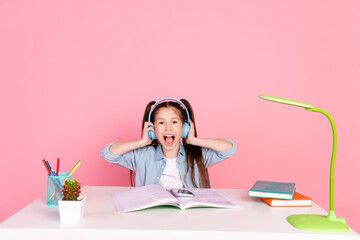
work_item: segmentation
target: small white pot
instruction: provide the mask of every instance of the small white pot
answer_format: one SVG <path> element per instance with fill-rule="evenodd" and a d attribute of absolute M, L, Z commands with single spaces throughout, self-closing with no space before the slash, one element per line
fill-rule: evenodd
<path fill-rule="evenodd" d="M 81 218 L 82 218 L 84 211 L 85 204 L 86 200 L 86 196 L 80 196 L 77 201 L 66 201 L 62 200 L 62 199 L 58 201 L 59 208 L 60 222 L 63 223 L 79 223 Z"/>

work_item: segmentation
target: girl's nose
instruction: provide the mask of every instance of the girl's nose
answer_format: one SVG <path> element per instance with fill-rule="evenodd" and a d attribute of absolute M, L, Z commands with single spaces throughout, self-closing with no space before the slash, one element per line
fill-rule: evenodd
<path fill-rule="evenodd" d="M 171 130 L 171 129 L 170 125 L 166 125 L 166 130 Z"/>

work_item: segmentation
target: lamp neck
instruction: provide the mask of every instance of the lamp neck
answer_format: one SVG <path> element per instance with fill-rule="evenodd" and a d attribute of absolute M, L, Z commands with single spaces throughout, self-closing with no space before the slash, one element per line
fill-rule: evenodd
<path fill-rule="evenodd" d="M 331 161 L 330 174 L 330 211 L 334 211 L 334 170 L 335 162 L 337 147 L 337 133 L 336 129 L 335 124 L 330 114 L 323 110 L 318 108 L 313 108 L 311 109 L 305 109 L 307 110 L 324 114 L 329 120 L 332 128 L 333 134 L 333 148 Z"/>

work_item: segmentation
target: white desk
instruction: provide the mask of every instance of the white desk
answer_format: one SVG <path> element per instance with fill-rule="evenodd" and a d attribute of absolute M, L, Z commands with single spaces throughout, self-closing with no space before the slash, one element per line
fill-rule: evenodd
<path fill-rule="evenodd" d="M 338 234 L 312 233 L 294 229 L 286 220 L 286 216 L 294 214 L 318 214 L 327 215 L 325 211 L 315 204 L 311 207 L 285 208 L 274 208 L 270 207 L 258 199 L 248 197 L 247 190 L 232 190 L 228 189 L 218 190 L 244 207 L 240 209 L 199 208 L 183 210 L 171 207 L 158 207 L 130 213 L 117 213 L 111 197 L 112 193 L 129 189 L 122 187 L 83 187 L 82 195 L 87 196 L 84 217 L 79 224 L 68 225 L 60 224 L 58 208 L 46 206 L 46 196 L 39 198 L 11 217 L 0 224 L 0 233 L 1 239 L 63 239 L 67 238 L 74 239 L 98 239 L 103 240 L 118 239 L 174 239 L 220 239 L 224 240 L 231 239 L 324 239 L 360 239 L 359 235 L 351 229 L 348 233 Z"/>

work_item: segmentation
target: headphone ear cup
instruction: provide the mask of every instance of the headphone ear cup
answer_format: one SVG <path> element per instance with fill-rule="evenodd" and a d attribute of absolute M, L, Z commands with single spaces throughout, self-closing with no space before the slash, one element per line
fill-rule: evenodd
<path fill-rule="evenodd" d="M 190 124 L 186 122 L 183 124 L 183 127 L 182 138 L 187 138 L 190 130 Z"/>
<path fill-rule="evenodd" d="M 148 133 L 149 138 L 152 140 L 158 139 L 157 138 L 153 130 L 149 130 Z M 148 126 L 152 128 L 154 127 L 150 126 Z"/>

